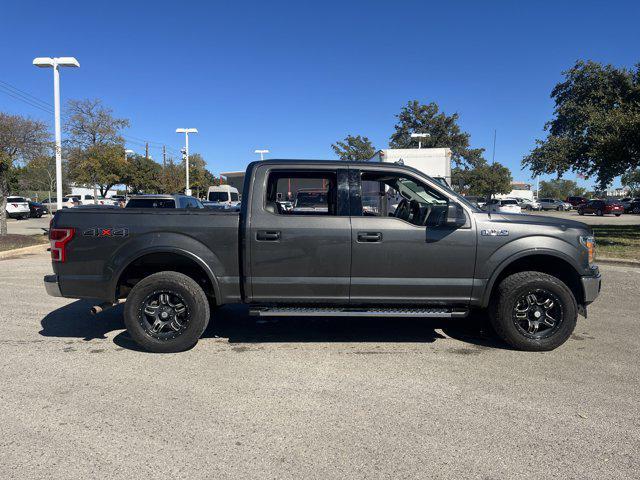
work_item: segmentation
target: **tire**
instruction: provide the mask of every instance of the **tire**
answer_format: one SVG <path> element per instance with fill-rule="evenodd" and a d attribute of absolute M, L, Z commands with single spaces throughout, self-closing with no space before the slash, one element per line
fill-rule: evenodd
<path fill-rule="evenodd" d="M 584 215 L 584 211 L 582 210 L 578 210 L 578 215 L 582 216 Z"/>
<path fill-rule="evenodd" d="M 158 353 L 167 353 L 184 351 L 194 346 L 208 325 L 210 314 L 209 302 L 202 288 L 191 278 L 181 273 L 170 271 L 166 271 L 149 275 L 134 286 L 126 300 L 124 311 L 125 326 L 135 342 L 147 351 Z M 156 325 L 162 325 L 160 331 L 154 332 Z M 147 312 L 153 312 L 152 316 Z"/>
<path fill-rule="evenodd" d="M 632 213 L 636 214 L 640 214 L 640 207 L 634 207 L 632 211 Z"/>
<path fill-rule="evenodd" d="M 616 217 L 620 217 L 622 215 L 618 213 L 619 214 L 615 214 Z"/>
<path fill-rule="evenodd" d="M 555 277 L 541 272 L 526 271 L 513 274 L 505 278 L 498 286 L 490 308 L 490 317 L 493 328 L 503 340 L 516 349 L 528 351 L 545 351 L 552 350 L 563 344 L 571 335 L 576 325 L 578 308 L 572 292 L 562 281 Z M 537 303 L 546 299 L 542 292 L 546 292 L 552 301 L 550 310 L 546 310 L 546 304 Z M 523 306 L 528 306 L 529 311 L 524 314 L 526 319 L 521 319 Z M 555 319 L 552 328 L 542 321 L 551 323 L 551 319 Z M 533 293 L 535 302 L 529 302 L 529 296 Z M 537 323 L 538 327 L 532 333 L 530 328 Z"/>
<path fill-rule="evenodd" d="M 602 216 L 604 215 L 602 210 L 598 209 L 596 213 L 597 216 Z"/>

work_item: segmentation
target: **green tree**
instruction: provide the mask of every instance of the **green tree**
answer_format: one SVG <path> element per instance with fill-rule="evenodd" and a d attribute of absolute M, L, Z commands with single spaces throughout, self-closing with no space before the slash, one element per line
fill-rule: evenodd
<path fill-rule="evenodd" d="M 562 179 L 555 179 L 547 181 L 540 181 L 538 197 L 542 198 L 549 198 L 564 199 L 569 196 L 583 196 L 586 189 L 578 186 L 578 185 L 575 181 Z"/>
<path fill-rule="evenodd" d="M 458 186 L 461 193 L 472 195 L 484 196 L 488 198 L 495 194 L 500 194 L 509 193 L 512 189 L 511 185 L 512 177 L 509 169 L 497 162 L 490 165 L 485 162 L 481 162 L 477 167 L 466 169 L 456 169 L 452 174 L 452 183 Z"/>
<path fill-rule="evenodd" d="M 334 144 L 330 145 L 340 160 L 347 161 L 368 161 L 375 153 L 375 148 L 369 138 L 358 135 L 356 136 L 348 135 L 344 140 L 338 141 Z"/>
<path fill-rule="evenodd" d="M 157 192 L 161 189 L 162 181 L 162 166 L 153 160 L 142 155 L 137 154 L 127 158 L 125 168 L 125 174 L 123 180 L 132 193 L 153 193 Z"/>
<path fill-rule="evenodd" d="M 33 158 L 44 154 L 50 146 L 50 136 L 44 123 L 36 121 L 17 115 L 11 115 L 0 112 L 0 236 L 7 235 L 6 208 L 6 199 L 9 194 L 9 178 L 14 170 L 19 164 L 23 164 Z"/>
<path fill-rule="evenodd" d="M 35 157 L 28 161 L 22 169 L 19 180 L 20 188 L 35 191 L 44 191 L 48 193 L 48 197 L 52 199 L 56 184 L 56 171 L 55 156 L 46 154 Z M 63 164 L 63 180 L 67 177 L 66 172 L 66 161 Z"/>
<path fill-rule="evenodd" d="M 395 126 L 395 132 L 390 139 L 390 148 L 418 148 L 418 139 L 410 137 L 412 133 L 429 133 L 429 137 L 420 139 L 424 148 L 450 148 L 452 152 L 452 160 L 456 168 L 473 167 L 482 163 L 484 150 L 480 148 L 476 149 L 470 148 L 470 135 L 462 131 L 458 123 L 459 118 L 458 114 L 448 115 L 441 111 L 436 103 L 422 104 L 416 100 L 408 102 L 397 116 L 398 122 Z"/>
<path fill-rule="evenodd" d="M 83 148 L 76 148 L 69 152 L 69 176 L 75 183 L 89 187 L 93 187 L 95 196 L 96 196 L 99 189 L 100 195 L 105 196 L 110 189 L 115 185 L 122 184 L 127 174 L 127 166 L 124 157 L 124 150 L 121 145 L 113 144 L 98 144 Z"/>
<path fill-rule="evenodd" d="M 162 168 L 160 185 L 160 189 L 163 193 L 172 194 L 182 192 L 185 190 L 185 173 L 184 164 L 176 163 L 173 158 L 168 158 Z"/>
<path fill-rule="evenodd" d="M 627 187 L 631 190 L 633 195 L 636 196 L 640 194 L 640 169 L 635 169 L 622 175 L 621 181 L 622 185 Z"/>
<path fill-rule="evenodd" d="M 523 159 L 522 164 L 530 168 L 534 174 L 555 174 L 559 177 L 567 171 L 572 171 L 597 178 L 599 188 L 603 188 L 616 177 L 640 166 L 640 64 L 632 70 L 591 62 L 578 61 L 572 68 L 564 72 L 564 80 L 556 85 L 550 94 L 555 102 L 554 118 L 544 126 L 548 136 L 543 140 L 537 140 L 535 148 Z"/>
<path fill-rule="evenodd" d="M 195 191 L 195 197 L 202 197 L 203 191 L 205 195 L 209 187 L 217 183 L 216 179 L 212 173 L 207 168 L 206 160 L 198 153 L 189 154 L 190 188 Z"/>
<path fill-rule="evenodd" d="M 70 100 L 67 105 L 65 129 L 69 136 L 65 143 L 68 148 L 70 179 L 76 183 L 94 188 L 94 195 L 97 196 L 97 188 L 103 197 L 112 186 L 122 183 L 127 173 L 125 158 L 124 143 L 120 131 L 129 126 L 129 120 L 114 117 L 112 110 L 104 106 L 99 98 L 85 100 Z"/>

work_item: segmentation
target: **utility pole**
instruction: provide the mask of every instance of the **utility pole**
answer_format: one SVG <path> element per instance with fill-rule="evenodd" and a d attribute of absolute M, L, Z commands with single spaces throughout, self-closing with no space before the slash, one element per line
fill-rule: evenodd
<path fill-rule="evenodd" d="M 162 152 L 163 158 L 163 169 L 165 168 L 166 164 L 166 147 L 167 146 L 163 145 L 163 154 Z"/>
<path fill-rule="evenodd" d="M 145 144 L 145 156 L 148 161 L 149 158 L 149 145 L 147 141 Z"/>

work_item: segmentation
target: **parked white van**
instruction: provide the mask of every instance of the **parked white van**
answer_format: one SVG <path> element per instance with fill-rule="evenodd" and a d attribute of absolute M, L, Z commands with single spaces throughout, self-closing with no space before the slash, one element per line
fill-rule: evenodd
<path fill-rule="evenodd" d="M 237 189 L 229 185 L 221 185 L 219 186 L 213 186 L 209 187 L 207 197 L 207 201 L 215 203 L 224 204 L 230 207 L 238 206 L 239 202 L 239 193 Z"/>

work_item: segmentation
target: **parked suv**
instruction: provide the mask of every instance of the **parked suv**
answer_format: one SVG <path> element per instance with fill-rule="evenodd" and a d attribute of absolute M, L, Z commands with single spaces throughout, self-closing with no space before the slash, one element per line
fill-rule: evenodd
<path fill-rule="evenodd" d="M 594 214 L 598 216 L 602 216 L 606 214 L 612 214 L 619 217 L 624 211 L 624 207 L 615 200 L 590 200 L 590 201 L 578 207 L 578 215 L 590 214 Z"/>
<path fill-rule="evenodd" d="M 12 196 L 7 197 L 6 212 L 9 217 L 20 220 L 21 219 L 25 219 L 30 217 L 30 210 L 28 202 L 24 197 Z"/>
<path fill-rule="evenodd" d="M 521 207 L 515 199 L 492 199 L 488 201 L 486 205 L 485 210 L 489 212 L 500 213 L 521 213 L 522 211 Z"/>
<path fill-rule="evenodd" d="M 566 198 L 566 203 L 568 203 L 572 205 L 572 207 L 576 208 L 580 205 L 589 201 L 590 200 L 585 197 L 579 196 L 570 196 Z"/>
<path fill-rule="evenodd" d="M 560 200 L 551 198 L 543 198 L 538 200 L 541 206 L 541 210 L 551 210 L 562 211 L 571 209 L 571 203 L 566 203 Z"/>

